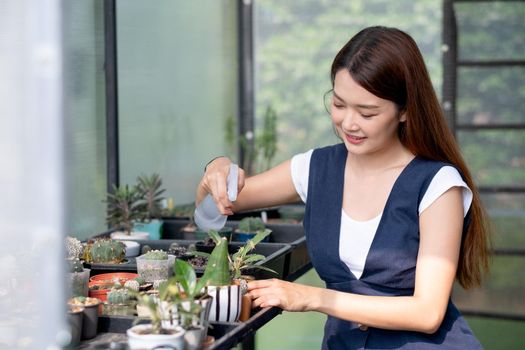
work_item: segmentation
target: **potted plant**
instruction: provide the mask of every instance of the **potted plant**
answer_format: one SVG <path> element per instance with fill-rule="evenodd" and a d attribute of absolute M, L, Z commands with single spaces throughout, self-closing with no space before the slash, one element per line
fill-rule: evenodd
<path fill-rule="evenodd" d="M 137 177 L 137 187 L 141 200 L 141 206 L 140 210 L 143 216 L 134 224 L 134 228 L 138 231 L 150 232 L 150 239 L 160 239 L 163 222 L 161 219 L 161 215 L 162 211 L 161 204 L 164 198 L 161 196 L 166 190 L 161 188 L 162 184 L 162 180 L 159 174 L 155 173 L 150 176 L 142 175 Z"/>
<path fill-rule="evenodd" d="M 135 221 L 139 221 L 144 215 L 142 211 L 143 203 L 139 190 L 136 186 L 130 187 L 127 185 L 117 187 L 113 185 L 113 193 L 107 193 L 107 198 L 105 202 L 107 203 L 107 215 L 106 220 L 111 227 L 121 231 L 116 231 L 111 234 L 111 238 L 122 240 L 141 240 L 149 238 L 149 233 L 145 232 L 133 231 L 133 226 Z"/>
<path fill-rule="evenodd" d="M 234 254 L 230 255 L 226 253 L 227 264 L 229 273 L 230 283 L 239 287 L 240 297 L 241 301 L 239 313 L 235 320 L 245 321 L 249 318 L 251 310 L 251 299 L 244 296 L 247 292 L 247 280 L 254 280 L 253 276 L 244 275 L 243 272 L 255 269 L 260 269 L 275 273 L 276 272 L 264 266 L 256 265 L 257 262 L 263 260 L 265 257 L 259 254 L 249 254 L 255 247 L 259 243 L 265 239 L 271 232 L 271 230 L 265 229 L 258 232 L 252 239 L 247 241 L 245 245 L 241 246 Z M 213 254 L 223 239 L 214 231 L 210 230 L 210 238 L 217 244 L 212 253 Z M 204 277 L 206 277 L 206 270 L 210 269 L 214 269 L 213 265 L 219 266 L 218 270 L 223 269 L 222 260 L 220 265 L 212 261 L 210 254 Z M 217 315 L 213 313 L 214 307 L 216 308 L 216 304 L 213 304 L 210 319 L 214 319 Z M 221 277 L 219 283 L 225 283 L 226 279 Z M 195 254 L 206 255 L 198 252 Z M 224 298 L 224 294 L 218 296 Z M 230 314 L 236 310 L 231 310 Z M 221 250 L 221 254 L 225 254 Z"/>
<path fill-rule="evenodd" d="M 241 314 L 239 318 L 240 321 L 245 321 L 250 317 L 252 300 L 250 297 L 246 296 L 247 290 L 247 281 L 254 280 L 253 276 L 244 274 L 250 270 L 259 269 L 267 271 L 277 274 L 275 271 L 264 266 L 256 265 L 257 262 L 265 259 L 265 256 L 258 254 L 249 254 L 255 247 L 259 243 L 265 239 L 272 231 L 268 229 L 257 231 L 257 234 L 251 239 L 247 241 L 245 245 L 239 248 L 235 253 L 230 256 L 230 269 L 233 281 L 233 283 L 238 284 L 241 288 L 242 299 L 241 304 Z"/>
<path fill-rule="evenodd" d="M 67 287 L 68 295 L 71 297 L 81 296 L 84 297 L 88 296 L 88 286 L 90 274 L 90 269 L 85 269 L 81 261 L 77 258 L 73 258 L 71 259 L 66 259 L 66 263 L 68 271 L 67 276 Z"/>
<path fill-rule="evenodd" d="M 82 257 L 84 249 L 82 244 L 76 237 L 67 236 L 65 240 L 66 256 L 66 269 L 67 273 L 66 275 L 67 295 L 70 297 L 81 296 L 85 297 L 88 296 L 88 286 L 90 271 L 90 269 L 84 269 L 83 262 L 79 259 Z"/>
<path fill-rule="evenodd" d="M 100 300 L 96 298 L 87 297 L 81 296 L 69 298 L 68 305 L 71 307 L 81 307 L 83 316 L 81 336 L 82 339 L 90 339 L 96 336 L 97 332 L 99 308 Z"/>
<path fill-rule="evenodd" d="M 137 268 L 138 274 L 147 282 L 154 282 L 160 280 L 167 280 L 169 276 L 170 268 L 173 264 L 176 258 L 172 255 L 167 254 L 167 252 L 160 250 L 151 250 L 147 252 L 147 253 L 136 258 Z"/>
<path fill-rule="evenodd" d="M 128 291 L 128 289 L 132 289 L 138 291 L 139 288 L 133 289 L 128 282 L 131 282 L 135 280 L 128 280 L 123 289 L 122 286 L 114 286 L 107 294 L 107 300 L 104 304 L 104 313 L 107 315 L 118 315 L 120 316 L 133 315 L 135 311 L 135 302 L 134 300 Z"/>
<path fill-rule="evenodd" d="M 138 304 L 149 309 L 150 324 L 145 324 L 135 325 L 127 330 L 128 342 L 130 350 L 147 349 L 151 349 L 162 346 L 170 346 L 176 349 L 184 349 L 184 338 L 185 330 L 178 326 L 170 328 L 166 328 L 162 326 L 164 311 L 156 296 L 138 292 L 130 291 L 137 299 Z"/>
<path fill-rule="evenodd" d="M 188 263 L 182 260 L 176 259 L 173 269 L 175 276 L 171 279 L 159 289 L 159 298 L 161 302 L 166 302 L 170 304 L 172 312 L 169 312 L 169 319 L 164 320 L 166 327 L 171 327 L 179 325 L 186 331 L 185 336 L 185 350 L 196 350 L 201 349 L 206 337 L 209 322 L 208 320 L 211 304 L 211 297 L 206 294 L 205 289 L 206 282 L 205 278 L 197 279 L 194 268 Z"/>
<path fill-rule="evenodd" d="M 207 292 L 212 298 L 210 313 L 209 319 L 214 321 L 231 322 L 235 322 L 239 319 L 241 308 L 241 287 L 232 283 L 232 279 L 230 273 L 230 268 L 228 250 L 228 242 L 226 238 L 219 238 L 218 234 L 214 231 L 210 229 L 210 234 L 214 236 L 217 241 L 215 247 L 210 255 L 202 278 L 207 287 Z"/>
<path fill-rule="evenodd" d="M 86 246 L 84 254 L 85 262 L 93 264 L 118 264 L 123 263 L 126 251 L 126 247 L 123 242 L 107 238 L 100 238 L 102 239 L 97 239 Z"/>
<path fill-rule="evenodd" d="M 239 222 L 238 226 L 233 235 L 233 240 L 235 241 L 246 242 L 251 239 L 256 235 L 258 231 L 263 231 L 266 227 L 263 221 L 258 217 L 246 217 Z M 267 234 L 264 239 L 266 241 L 269 239 Z"/>

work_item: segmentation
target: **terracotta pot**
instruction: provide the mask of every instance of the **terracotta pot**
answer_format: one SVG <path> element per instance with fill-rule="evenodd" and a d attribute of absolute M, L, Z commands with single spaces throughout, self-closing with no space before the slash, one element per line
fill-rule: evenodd
<path fill-rule="evenodd" d="M 241 279 L 236 279 L 232 282 L 235 284 L 241 286 L 241 292 L 242 296 L 241 305 L 241 313 L 239 317 L 239 321 L 243 322 L 248 320 L 249 319 L 251 315 L 252 301 L 251 297 L 250 297 L 246 295 L 247 291 L 248 290 L 243 290 L 242 282 L 240 281 L 249 281 L 254 280 L 254 276 L 242 276 Z M 247 285 L 246 287 L 243 288 L 247 288 Z"/>
<path fill-rule="evenodd" d="M 150 349 L 163 345 L 168 345 L 173 347 L 178 350 L 184 350 L 184 336 L 185 332 L 182 328 L 178 327 L 172 330 L 173 334 L 147 334 L 147 332 L 151 330 L 151 324 L 144 324 L 140 325 L 137 325 L 127 330 L 128 342 L 129 347 L 131 350 Z"/>
<path fill-rule="evenodd" d="M 137 273 L 116 272 L 114 273 L 106 273 L 93 276 L 90 278 L 89 287 L 89 297 L 97 298 L 102 301 L 107 301 L 107 294 L 115 283 L 118 282 L 122 285 L 127 281 L 135 278 L 139 276 Z M 94 290 L 90 289 L 95 285 L 102 286 L 102 289 L 98 289 Z"/>

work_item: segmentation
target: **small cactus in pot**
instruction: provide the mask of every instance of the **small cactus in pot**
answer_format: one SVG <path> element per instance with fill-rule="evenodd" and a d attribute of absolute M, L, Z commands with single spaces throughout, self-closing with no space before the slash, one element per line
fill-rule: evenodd
<path fill-rule="evenodd" d="M 92 263 L 105 264 L 116 264 L 120 263 L 124 260 L 125 254 L 125 247 L 124 243 L 110 239 L 99 239 L 94 242 L 90 247 L 89 255 Z"/>
<path fill-rule="evenodd" d="M 88 296 L 88 288 L 90 269 L 84 269 L 82 262 L 77 258 L 72 259 L 66 259 L 67 281 L 67 287 L 68 293 L 70 297 L 84 297 Z"/>
<path fill-rule="evenodd" d="M 165 251 L 159 250 L 151 250 L 147 252 L 147 253 L 136 258 L 137 264 L 137 271 L 142 278 L 147 282 L 154 282 L 158 280 L 165 280 L 169 278 L 170 269 L 174 262 L 175 258 L 173 255 L 168 255 Z"/>
<path fill-rule="evenodd" d="M 249 240 L 254 238 L 257 233 L 265 230 L 265 225 L 261 218 L 257 217 L 246 217 L 240 221 L 238 226 L 233 235 L 233 240 L 242 242 L 246 242 Z M 265 236 L 264 242 L 268 240 L 268 236 Z"/>

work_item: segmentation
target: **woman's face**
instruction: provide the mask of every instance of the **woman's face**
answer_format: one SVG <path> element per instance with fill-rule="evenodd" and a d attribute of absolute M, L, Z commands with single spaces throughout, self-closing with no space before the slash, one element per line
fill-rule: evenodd
<path fill-rule="evenodd" d="M 392 101 L 379 98 L 366 90 L 355 82 L 348 71 L 344 69 L 338 72 L 335 76 L 333 94 L 330 107 L 332 120 L 336 128 L 338 134 L 344 142 L 349 152 L 362 155 L 374 153 L 386 149 L 393 144 L 399 141 L 397 133 L 399 123 L 406 120 L 405 114 L 399 115 L 397 107 Z"/>

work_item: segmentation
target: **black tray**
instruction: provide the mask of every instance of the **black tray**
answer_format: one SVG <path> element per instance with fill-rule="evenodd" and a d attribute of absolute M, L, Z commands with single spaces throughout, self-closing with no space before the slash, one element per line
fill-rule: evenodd
<path fill-rule="evenodd" d="M 266 308 L 257 310 L 246 322 L 231 323 L 223 322 L 210 322 L 210 326 L 207 334 L 215 337 L 215 342 L 207 350 L 217 350 L 230 349 L 248 337 L 276 316 L 282 312 L 277 308 Z M 126 330 L 132 327 L 135 317 L 129 316 L 99 316 L 98 325 L 98 333 L 96 337 L 89 340 L 82 341 L 76 349 L 83 350 L 106 349 L 115 349 L 128 350 L 127 341 Z M 149 323 L 144 318 L 137 323 Z"/>
<path fill-rule="evenodd" d="M 269 243 L 290 244 L 292 248 L 286 257 L 285 268 L 282 278 L 291 281 L 296 279 L 307 271 L 312 267 L 307 249 L 305 235 L 303 226 L 299 224 L 276 224 L 275 223 L 265 225 L 273 231 L 269 238 Z M 165 219 L 163 227 L 163 237 L 173 239 L 184 239 L 185 237 L 181 229 L 189 224 L 189 220 L 171 219 Z M 240 221 L 228 220 L 225 226 L 236 228 Z"/>
<path fill-rule="evenodd" d="M 290 244 L 274 243 L 259 243 L 251 253 L 264 255 L 265 259 L 258 262 L 254 265 L 264 266 L 275 271 L 277 274 L 259 269 L 247 272 L 257 279 L 276 278 L 285 278 L 286 268 L 287 258 L 292 248 Z M 103 273 L 120 271 L 123 272 L 137 272 L 137 267 L 135 258 L 127 258 L 130 262 L 122 264 L 86 264 L 87 267 L 91 269 L 91 276 Z M 186 246 L 197 243 L 199 241 L 161 239 L 163 240 L 136 240 L 141 246 L 145 244 L 149 245 L 153 249 L 158 249 L 167 250 L 172 243 L 176 243 L 182 246 Z M 229 245 L 229 252 L 235 252 L 243 243 L 232 242 Z M 204 272 L 204 268 L 194 268 L 199 275 Z"/>

